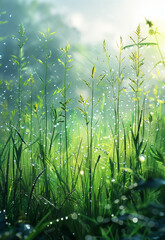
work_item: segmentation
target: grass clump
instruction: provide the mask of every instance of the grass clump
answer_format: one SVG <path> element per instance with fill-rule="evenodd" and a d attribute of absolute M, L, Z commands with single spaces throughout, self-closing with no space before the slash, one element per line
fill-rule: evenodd
<path fill-rule="evenodd" d="M 44 239 L 152 239 L 156 236 L 161 240 L 165 235 L 161 228 L 164 222 L 164 201 L 162 195 L 164 191 L 164 148 L 165 144 L 164 131 L 165 120 L 164 115 L 164 104 L 163 93 L 159 88 L 160 73 L 158 69 L 154 73 L 157 63 L 152 71 L 152 75 L 157 82 L 152 95 L 145 91 L 145 84 L 150 76 L 144 74 L 144 59 L 141 49 L 149 46 L 158 47 L 161 59 L 162 56 L 157 38 L 155 43 L 148 42 L 142 37 L 140 24 L 135 33 L 136 38 L 130 37 L 132 44 L 124 46 L 122 38 L 120 38 L 119 54 L 117 58 L 118 70 L 114 72 L 107 43 L 103 41 L 103 48 L 105 56 L 105 63 L 108 70 L 98 73 L 98 60 L 93 66 L 89 80 L 83 80 L 90 96 L 86 97 L 81 94 L 76 107 L 70 107 L 73 101 L 68 92 L 70 85 L 68 75 L 71 68 L 72 58 L 70 54 L 70 46 L 67 41 L 65 48 L 61 48 L 62 54 L 57 57 L 52 65 L 53 50 L 49 48 L 49 42 L 53 41 L 54 33 L 48 30 L 39 34 L 43 37 L 40 41 L 45 57 L 42 59 L 31 56 L 27 62 L 27 58 L 23 53 L 24 45 L 28 43 L 24 28 L 20 25 L 18 44 L 18 56 L 12 55 L 13 61 L 17 68 L 18 76 L 16 83 L 17 92 L 15 102 L 17 107 L 10 110 L 6 98 L 1 106 L 2 117 L 1 122 L 1 134 L 4 134 L 0 144 L 0 205 L 1 209 L 0 222 L 4 227 L 0 234 L 5 238 L 7 233 L 11 236 L 17 236 L 20 228 L 21 235 L 20 239 L 37 239 L 42 234 Z M 61 85 L 52 89 L 52 83 L 55 77 L 50 74 L 52 70 L 58 63 L 61 68 Z M 129 78 L 128 91 L 124 86 L 127 76 L 127 69 L 125 65 L 126 58 L 125 53 L 126 49 L 130 52 L 129 56 L 133 73 Z M 123 116 L 127 114 L 123 109 L 122 101 L 128 101 L 129 97 L 131 113 L 127 119 Z M 106 89 L 108 87 L 109 93 L 104 92 L 102 104 L 97 94 L 97 89 Z M 114 116 L 111 121 L 109 111 L 104 115 L 103 110 L 108 101 Z M 28 69 L 28 63 L 34 59 L 39 65 L 38 69 Z M 1 85 L 2 91 L 10 86 L 6 78 Z M 26 103 L 22 97 L 27 94 L 30 100 Z M 38 95 L 36 88 L 41 88 Z M 29 231 L 25 230 L 27 223 Z M 154 211 L 149 207 L 153 205 Z M 154 28 L 150 23 L 149 28 Z M 161 79 L 161 85 L 165 84 Z M 8 217 L 7 224 L 4 222 Z"/>

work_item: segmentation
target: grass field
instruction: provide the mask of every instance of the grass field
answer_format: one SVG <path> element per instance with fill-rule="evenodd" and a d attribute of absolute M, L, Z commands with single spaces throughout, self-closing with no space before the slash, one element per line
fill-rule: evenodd
<path fill-rule="evenodd" d="M 4 77 L 1 81 L 1 88 L 0 169 L 0 233 L 1 239 L 83 239 L 87 240 L 98 239 L 124 240 L 131 239 L 165 239 L 164 225 L 165 221 L 164 189 L 165 159 L 165 118 L 164 114 L 165 92 L 164 72 L 165 66 L 163 55 L 159 46 L 157 30 L 151 22 L 146 20 L 150 34 L 154 39 L 153 43 L 142 36 L 140 24 L 130 38 L 130 44 L 124 45 L 121 37 L 115 71 L 111 61 L 112 56 L 105 41 L 103 43 L 103 62 L 96 61 L 93 65 L 90 76 L 86 79 L 82 79 L 83 90 L 76 103 L 74 93 L 70 94 L 72 84 L 69 77 L 70 71 L 74 70 L 74 61 L 71 55 L 69 42 L 60 51 L 60 56 L 56 59 L 56 63 L 61 69 L 61 86 L 53 88 L 55 76 L 49 77 L 54 65 L 50 63 L 53 57 L 49 47 L 49 42 L 53 40 L 55 33 L 48 30 L 44 33 L 40 33 L 40 42 L 43 54 L 42 59 L 24 55 L 24 49 L 28 41 L 24 28 L 21 24 L 19 32 L 13 37 L 17 43 L 18 55 L 10 55 L 14 70 L 17 74 L 16 80 L 12 82 Z M 143 51 L 150 47 L 156 49 L 159 57 L 150 72 L 146 71 Z M 37 70 L 28 68 L 31 59 L 37 63 Z M 105 68 L 101 71 L 96 71 L 101 63 Z M 8 98 L 12 92 L 13 99 Z M 83 95 L 84 90 L 89 94 Z M 154 88 L 150 86 L 152 81 Z"/>

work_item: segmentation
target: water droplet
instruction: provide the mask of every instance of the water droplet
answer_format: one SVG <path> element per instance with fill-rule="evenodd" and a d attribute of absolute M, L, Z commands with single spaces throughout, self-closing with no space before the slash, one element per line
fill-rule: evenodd
<path fill-rule="evenodd" d="M 113 202 L 116 204 L 120 203 L 119 202 L 119 199 L 117 199 Z"/>
<path fill-rule="evenodd" d="M 142 162 L 144 162 L 146 159 L 144 155 L 142 154 L 140 155 L 139 156 L 139 160 Z"/>
<path fill-rule="evenodd" d="M 111 207 L 110 203 L 109 205 L 108 203 L 105 207 L 106 209 L 110 209 Z"/>
<path fill-rule="evenodd" d="M 97 218 L 97 222 L 102 223 L 100 222 L 104 222 L 102 221 L 104 220 L 102 216 L 98 216 Z"/>
<path fill-rule="evenodd" d="M 135 217 L 132 219 L 133 223 L 137 223 L 138 222 L 138 218 Z"/>
<path fill-rule="evenodd" d="M 75 220 L 79 217 L 78 216 L 76 213 L 72 213 L 74 214 L 71 214 L 71 218 Z"/>

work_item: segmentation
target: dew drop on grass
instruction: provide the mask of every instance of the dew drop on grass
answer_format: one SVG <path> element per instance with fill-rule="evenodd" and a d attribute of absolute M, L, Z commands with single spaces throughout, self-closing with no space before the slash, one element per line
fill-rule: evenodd
<path fill-rule="evenodd" d="M 145 162 L 146 158 L 142 153 L 140 156 L 139 154 L 139 159 L 141 162 Z"/>
<path fill-rule="evenodd" d="M 84 171 L 80 171 L 80 175 L 83 175 L 84 173 Z"/>
<path fill-rule="evenodd" d="M 119 208 L 120 210 L 124 210 L 124 206 L 122 205 L 120 205 Z"/>
<path fill-rule="evenodd" d="M 104 218 L 102 216 L 98 216 L 97 219 L 98 224 L 99 223 L 103 222 Z"/>
<path fill-rule="evenodd" d="M 111 208 L 111 205 L 109 204 L 108 203 L 105 207 L 107 210 Z"/>
<path fill-rule="evenodd" d="M 135 217 L 132 219 L 133 223 L 137 223 L 138 222 L 138 218 Z"/>
<path fill-rule="evenodd" d="M 123 194 L 121 198 L 123 201 L 127 200 L 127 197 L 124 195 Z"/>
<path fill-rule="evenodd" d="M 117 199 L 113 202 L 116 204 L 120 203 L 119 202 L 119 199 Z"/>
<path fill-rule="evenodd" d="M 76 220 L 78 217 L 77 213 L 73 213 L 72 215 L 71 213 L 71 218 L 74 220 Z"/>

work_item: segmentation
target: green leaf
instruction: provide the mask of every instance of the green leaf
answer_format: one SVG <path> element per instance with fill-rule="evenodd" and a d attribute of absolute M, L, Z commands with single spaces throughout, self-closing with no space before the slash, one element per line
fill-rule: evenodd
<path fill-rule="evenodd" d="M 96 79 L 100 78 L 100 81 L 97 84 L 97 86 L 100 85 L 100 83 L 102 82 L 103 79 L 105 78 L 106 74 L 104 74 L 103 75 L 102 74 L 100 75 Z M 101 77 L 101 78 L 100 77 Z"/>
<path fill-rule="evenodd" d="M 150 153 L 153 158 L 158 161 L 164 163 L 164 159 L 163 154 L 161 154 L 157 149 L 153 149 L 155 148 L 151 145 L 150 148 Z"/>
<path fill-rule="evenodd" d="M 90 88 L 90 84 L 85 80 L 82 81 L 86 84 L 86 86 Z"/>
<path fill-rule="evenodd" d="M 60 48 L 60 50 L 63 50 L 61 51 L 66 52 L 65 48 Z"/>
<path fill-rule="evenodd" d="M 70 46 L 67 40 L 67 44 L 65 49 L 67 53 L 68 52 L 70 48 Z"/>
<path fill-rule="evenodd" d="M 42 64 L 43 66 L 44 64 L 41 59 L 38 59 L 38 62 Z"/>
<path fill-rule="evenodd" d="M 136 44 L 133 44 L 124 46 L 123 49 L 132 48 L 130 47 L 139 46 L 153 46 L 158 44 L 156 43 L 140 43 Z"/>
<path fill-rule="evenodd" d="M 87 103 L 89 99 L 89 96 L 84 103 L 83 105 L 85 106 Z"/>
<path fill-rule="evenodd" d="M 139 85 L 139 87 L 143 84 L 144 80 L 142 80 Z"/>
<path fill-rule="evenodd" d="M 82 95 L 80 93 L 80 100 L 83 104 L 84 102 L 84 100 Z"/>
<path fill-rule="evenodd" d="M 42 32 L 38 32 L 45 38 L 46 38 L 45 34 Z"/>
<path fill-rule="evenodd" d="M 105 53 L 107 51 L 105 39 L 103 42 L 103 47 Z"/>
<path fill-rule="evenodd" d="M 133 92 L 136 92 L 133 86 L 129 84 L 130 87 L 132 88 Z"/>
<path fill-rule="evenodd" d="M 58 58 L 58 62 L 60 62 L 65 68 L 65 65 L 63 61 L 60 61 L 62 60 Z"/>
<path fill-rule="evenodd" d="M 53 35 L 57 32 L 53 32 L 49 34 L 49 36 Z"/>
<path fill-rule="evenodd" d="M 80 110 L 82 114 L 86 115 L 85 111 L 82 109 L 78 107 L 76 108 Z"/>
<path fill-rule="evenodd" d="M 18 59 L 18 57 L 14 55 L 11 55 L 12 58 Z"/>
<path fill-rule="evenodd" d="M 47 37 L 49 34 L 49 26 L 47 29 Z"/>
<path fill-rule="evenodd" d="M 9 21 L 0 21 L 0 24 L 5 24 Z"/>
<path fill-rule="evenodd" d="M 105 96 L 104 94 L 102 101 L 102 103 L 100 107 L 100 110 L 103 111 L 105 102 Z"/>
<path fill-rule="evenodd" d="M 132 83 L 134 83 L 134 85 L 137 85 L 136 81 L 130 78 L 129 78 Z"/>
<path fill-rule="evenodd" d="M 66 63 L 72 62 L 73 60 L 74 59 L 69 59 Z"/>
<path fill-rule="evenodd" d="M 72 98 L 68 99 L 64 102 L 64 105 L 69 104 L 67 103 L 71 102 Z"/>
<path fill-rule="evenodd" d="M 48 55 L 47 58 L 50 58 L 51 56 L 51 50 L 50 50 Z"/>
<path fill-rule="evenodd" d="M 149 122 L 151 123 L 153 119 L 152 116 L 151 112 L 150 114 L 149 112 Z"/>
<path fill-rule="evenodd" d="M 19 63 L 16 59 L 12 59 L 14 63 L 18 65 L 19 67 Z"/>
<path fill-rule="evenodd" d="M 67 73 L 73 66 L 70 66 L 70 67 L 66 69 Z"/>
<path fill-rule="evenodd" d="M 95 64 L 92 69 L 92 73 L 91 76 L 93 80 L 96 70 L 95 66 Z"/>
<path fill-rule="evenodd" d="M 6 14 L 6 11 L 2 12 L 0 12 L 1 16 L 2 15 Z"/>
<path fill-rule="evenodd" d="M 39 76 L 37 72 L 36 73 L 36 74 L 41 81 L 42 82 L 44 82 L 44 80 L 42 79 L 43 78 Z"/>
<path fill-rule="evenodd" d="M 98 105 L 101 100 L 99 98 L 97 102 L 95 105 L 96 107 Z"/>

